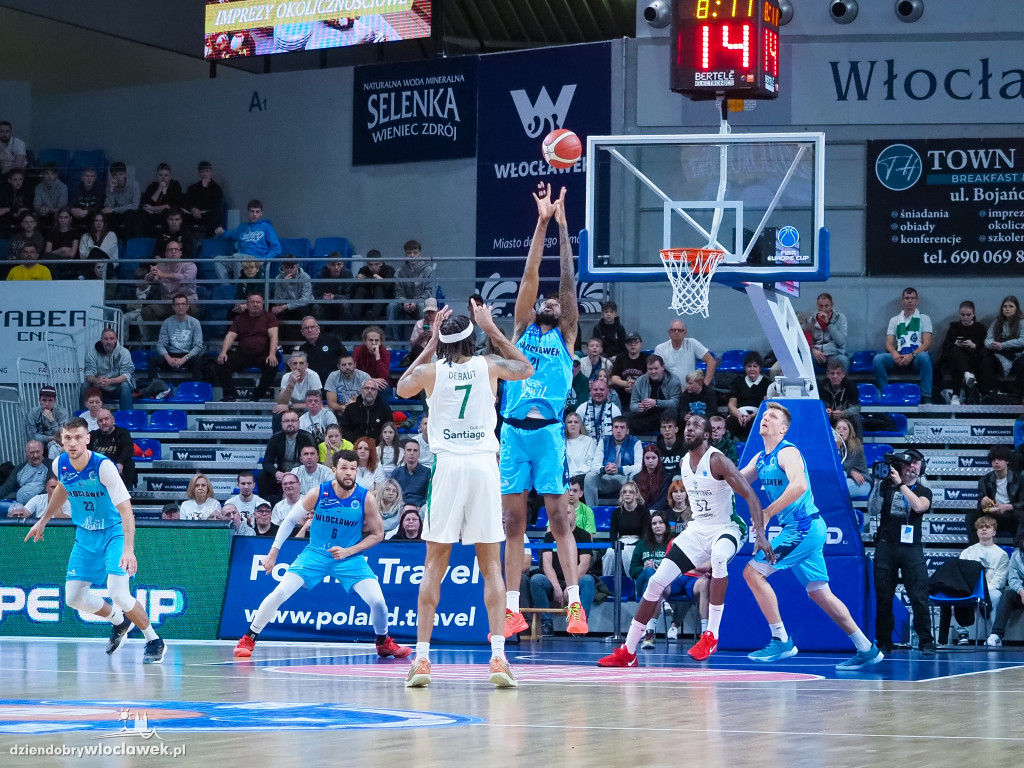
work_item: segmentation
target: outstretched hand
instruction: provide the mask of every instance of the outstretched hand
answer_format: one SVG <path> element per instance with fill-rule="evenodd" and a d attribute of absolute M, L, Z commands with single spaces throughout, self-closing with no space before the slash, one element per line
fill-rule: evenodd
<path fill-rule="evenodd" d="M 533 195 L 537 206 L 539 218 L 544 221 L 549 221 L 556 214 L 557 210 L 558 201 L 553 200 L 551 193 L 551 185 L 542 182 L 538 184 L 537 190 Z"/>
<path fill-rule="evenodd" d="M 493 318 L 493 309 L 491 305 L 480 303 L 474 301 L 472 305 L 473 307 L 473 320 L 478 327 L 486 331 L 487 329 L 495 326 Z"/>
<path fill-rule="evenodd" d="M 429 343 L 435 350 L 438 344 L 441 332 L 441 328 L 444 323 L 452 314 L 452 310 L 449 306 L 438 310 L 431 326 L 431 334 Z"/>
<path fill-rule="evenodd" d="M 555 210 L 554 217 L 558 225 L 562 227 L 567 226 L 566 213 L 565 208 L 566 188 L 562 187 L 558 200 L 555 204 Z"/>

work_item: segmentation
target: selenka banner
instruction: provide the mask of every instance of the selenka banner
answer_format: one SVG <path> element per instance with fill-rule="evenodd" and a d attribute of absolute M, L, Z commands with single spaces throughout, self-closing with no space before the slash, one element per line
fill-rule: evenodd
<path fill-rule="evenodd" d="M 354 76 L 353 137 L 353 166 L 472 157 L 476 152 L 477 98 L 477 57 L 468 56 L 409 63 L 356 67 Z"/>
<path fill-rule="evenodd" d="M 353 592 L 348 593 L 335 581 L 329 579 L 310 590 L 300 589 L 280 608 L 261 634 L 263 639 L 341 641 L 374 639 L 368 606 Z M 246 633 L 262 600 L 275 588 L 290 564 L 306 546 L 306 541 L 285 541 L 271 576 L 265 573 L 261 562 L 273 545 L 273 539 L 262 537 L 235 537 L 231 555 L 228 583 L 219 632 L 221 638 L 235 639 Z M 474 548 L 457 544 L 452 547 L 450 564 L 443 580 L 432 639 L 439 642 L 487 642 L 488 620 L 483 598 L 483 580 L 476 561 Z M 423 571 L 425 544 L 421 542 L 382 543 L 366 551 L 366 558 L 372 571 L 378 576 L 389 611 L 391 635 L 400 642 L 415 642 L 418 591 Z"/>
<path fill-rule="evenodd" d="M 869 275 L 942 275 L 999 277 L 1024 274 L 1024 140 L 1020 139 L 967 139 L 870 141 L 867 145 L 865 261 Z"/>

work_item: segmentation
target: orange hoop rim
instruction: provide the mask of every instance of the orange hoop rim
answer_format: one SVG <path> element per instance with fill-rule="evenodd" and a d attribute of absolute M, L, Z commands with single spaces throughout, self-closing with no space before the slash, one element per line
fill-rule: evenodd
<path fill-rule="evenodd" d="M 660 250 L 662 262 L 678 262 L 685 259 L 691 272 L 696 273 L 708 274 L 713 272 L 724 258 L 724 251 L 713 249 L 674 248 Z"/>

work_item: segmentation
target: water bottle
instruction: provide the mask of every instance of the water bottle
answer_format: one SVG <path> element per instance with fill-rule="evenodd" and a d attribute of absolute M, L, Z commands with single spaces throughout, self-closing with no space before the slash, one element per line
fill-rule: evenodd
<path fill-rule="evenodd" d="M 440 284 L 437 287 L 435 297 L 437 301 L 438 309 L 443 309 L 446 305 L 445 300 L 445 296 L 442 288 Z"/>

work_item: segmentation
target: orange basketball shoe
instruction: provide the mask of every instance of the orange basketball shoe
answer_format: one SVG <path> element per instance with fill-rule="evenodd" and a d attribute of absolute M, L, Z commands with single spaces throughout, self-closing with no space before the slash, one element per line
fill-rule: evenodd
<path fill-rule="evenodd" d="M 586 635 L 589 630 L 585 612 L 582 607 L 581 603 L 577 601 L 570 604 L 566 610 L 567 620 L 567 633 L 575 635 Z"/>

